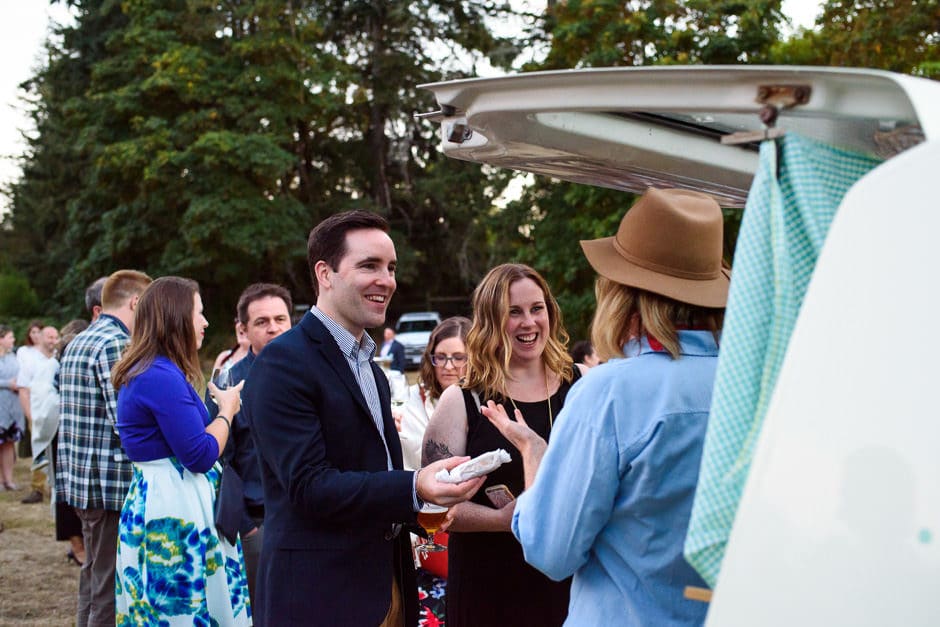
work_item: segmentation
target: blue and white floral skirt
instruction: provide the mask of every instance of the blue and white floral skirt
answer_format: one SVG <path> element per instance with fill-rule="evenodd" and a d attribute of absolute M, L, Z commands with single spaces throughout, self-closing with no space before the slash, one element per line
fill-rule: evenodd
<path fill-rule="evenodd" d="M 233 546 L 217 533 L 214 523 L 214 503 L 221 472 L 218 463 L 205 475 L 187 471 L 174 457 L 154 461 L 134 463 L 133 479 L 121 512 L 116 567 L 116 623 L 118 627 L 127 625 L 192 626 L 236 626 L 251 625 L 251 613 L 241 545 Z"/>

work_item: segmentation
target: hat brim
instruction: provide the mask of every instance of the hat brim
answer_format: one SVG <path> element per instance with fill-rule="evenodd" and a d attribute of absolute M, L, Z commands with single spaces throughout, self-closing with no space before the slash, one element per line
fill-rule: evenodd
<path fill-rule="evenodd" d="M 687 304 L 713 308 L 722 308 L 726 307 L 730 278 L 730 271 L 724 269 L 713 279 L 695 280 L 672 276 L 647 269 L 637 265 L 624 258 L 614 247 L 614 236 L 592 240 L 581 240 L 580 244 L 588 261 L 597 273 L 617 283 L 659 294 Z"/>

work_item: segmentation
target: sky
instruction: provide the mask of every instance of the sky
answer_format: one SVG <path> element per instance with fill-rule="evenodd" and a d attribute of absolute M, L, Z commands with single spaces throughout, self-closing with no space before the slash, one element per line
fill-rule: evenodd
<path fill-rule="evenodd" d="M 61 21 L 68 19 L 68 13 L 59 3 L 51 7 L 47 0 L 0 0 L 0 14 L 3 18 L 0 22 L 0 57 L 3 61 L 0 65 L 0 185 L 5 186 L 19 176 L 20 168 L 16 155 L 22 154 L 24 147 L 21 135 L 22 131 L 31 128 L 18 86 L 33 74 L 33 70 L 41 66 L 43 43 L 46 39 L 50 19 Z M 6 197 L 0 197 L 0 216 L 9 204 Z"/>
<path fill-rule="evenodd" d="M 41 66 L 44 42 L 49 31 L 50 19 L 61 23 L 69 19 L 68 12 L 60 2 L 50 6 L 48 0 L 0 0 L 0 7 L 3 18 L 0 22 L 0 57 L 3 61 L 0 65 L 0 185 L 5 186 L 19 176 L 20 168 L 17 157 L 24 151 L 22 132 L 31 130 L 19 85 L 33 74 L 35 69 Z M 784 0 L 783 5 L 784 12 L 793 22 L 795 26 L 811 26 L 822 3 L 817 0 Z M 515 0 L 533 9 L 544 5 L 544 1 L 534 0 Z M 0 216 L 4 213 L 9 204 L 7 197 L 0 197 Z"/>

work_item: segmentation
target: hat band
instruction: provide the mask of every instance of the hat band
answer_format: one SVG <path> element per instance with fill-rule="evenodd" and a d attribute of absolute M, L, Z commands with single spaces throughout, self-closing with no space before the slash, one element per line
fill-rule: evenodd
<path fill-rule="evenodd" d="M 673 267 L 657 264 L 645 259 L 637 257 L 629 253 L 620 243 L 615 236 L 612 241 L 613 246 L 618 253 L 628 261 L 641 268 L 665 275 L 684 279 L 701 281 L 717 279 L 721 272 L 720 263 L 717 270 L 708 272 L 694 272 L 682 270 Z"/>

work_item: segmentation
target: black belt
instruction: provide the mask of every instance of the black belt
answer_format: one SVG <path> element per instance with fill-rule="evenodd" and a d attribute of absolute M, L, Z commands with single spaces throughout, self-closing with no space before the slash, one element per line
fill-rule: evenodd
<path fill-rule="evenodd" d="M 259 518 L 263 519 L 265 514 L 265 508 L 263 504 L 258 505 L 248 504 L 246 502 L 245 510 L 248 515 L 253 518 Z"/>

